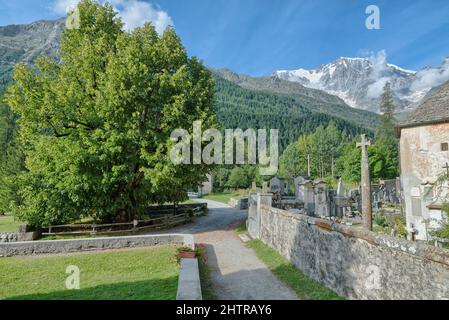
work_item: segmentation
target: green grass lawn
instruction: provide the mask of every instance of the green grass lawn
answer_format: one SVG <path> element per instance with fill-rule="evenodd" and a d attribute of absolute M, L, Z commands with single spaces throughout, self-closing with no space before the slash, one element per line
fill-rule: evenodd
<path fill-rule="evenodd" d="M 198 204 L 199 201 L 195 201 L 195 200 L 190 199 L 188 200 L 187 200 L 181 203 L 182 204 Z"/>
<path fill-rule="evenodd" d="M 15 221 L 14 217 L 10 215 L 3 215 L 5 216 L 0 216 L 0 232 L 17 232 L 18 230 L 19 225 L 22 224 L 21 222 L 17 221 Z"/>
<path fill-rule="evenodd" d="M 110 299 L 148 300 L 175 299 L 177 290 L 179 267 L 176 256 L 177 252 L 177 246 L 162 246 L 158 247 L 118 250 L 114 251 L 81 253 L 65 255 L 16 257 L 0 258 L 0 299 L 27 299 L 40 300 L 63 299 L 85 299 L 89 300 Z M 66 274 L 66 268 L 70 265 L 78 266 L 80 270 L 80 290 L 66 290 L 65 281 L 70 274 Z"/>
<path fill-rule="evenodd" d="M 218 193 L 214 193 L 207 195 L 204 196 L 200 199 L 204 199 L 211 200 L 227 204 L 229 202 L 230 198 L 234 198 L 238 199 L 242 198 L 247 197 L 248 193 L 249 192 L 238 190 L 240 191 L 228 192 Z"/>
<path fill-rule="evenodd" d="M 218 298 L 214 292 L 211 275 L 211 269 L 207 263 L 207 252 L 204 246 L 200 245 L 198 249 L 199 254 L 198 259 L 199 272 L 201 288 L 203 300 L 217 300 Z"/>
<path fill-rule="evenodd" d="M 341 300 L 344 299 L 340 297 L 331 290 L 324 287 L 315 281 L 306 276 L 285 258 L 283 257 L 273 249 L 267 246 L 258 240 L 252 240 L 247 242 L 247 246 L 253 249 L 258 257 L 262 260 L 278 279 L 288 286 L 297 294 L 298 298 L 305 300 Z"/>
<path fill-rule="evenodd" d="M 239 235 L 246 233 L 247 231 L 246 221 L 245 221 L 240 224 L 239 224 L 235 230 Z"/>

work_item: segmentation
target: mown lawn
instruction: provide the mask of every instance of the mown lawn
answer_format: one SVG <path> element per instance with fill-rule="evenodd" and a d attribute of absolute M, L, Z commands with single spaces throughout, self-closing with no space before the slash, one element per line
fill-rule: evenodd
<path fill-rule="evenodd" d="M 80 299 L 93 300 L 108 299 L 149 300 L 176 299 L 179 270 L 179 265 L 176 258 L 177 250 L 176 246 L 163 246 L 161 247 L 143 248 L 112 251 L 81 253 L 66 255 L 0 258 L 0 299 L 25 299 L 42 300 L 65 299 L 79 300 Z M 79 267 L 80 273 L 80 290 L 68 290 L 65 285 L 67 277 L 66 268 L 71 265 Z"/>
<path fill-rule="evenodd" d="M 10 215 L 3 215 L 5 216 L 0 215 L 0 232 L 17 232 L 18 230 L 18 228 L 21 223 L 22 222 L 16 221 L 15 221 L 14 217 Z"/>
<path fill-rule="evenodd" d="M 324 287 L 322 285 L 306 276 L 285 258 L 273 249 L 267 246 L 258 240 L 250 240 L 246 245 L 254 250 L 259 259 L 261 259 L 279 280 L 286 284 L 288 286 L 297 294 L 298 298 L 305 300 L 342 300 L 343 298 L 339 296 L 331 290 Z"/>
<path fill-rule="evenodd" d="M 212 200 L 215 201 L 227 204 L 229 202 L 230 198 L 235 198 L 237 199 L 242 198 L 244 197 L 244 193 L 243 195 L 242 191 L 237 191 L 233 192 L 213 193 L 212 194 L 206 195 L 201 198 L 202 199 Z"/>

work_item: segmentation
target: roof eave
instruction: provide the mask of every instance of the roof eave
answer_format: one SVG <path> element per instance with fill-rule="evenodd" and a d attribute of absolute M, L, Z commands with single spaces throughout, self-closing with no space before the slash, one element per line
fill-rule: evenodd
<path fill-rule="evenodd" d="M 399 139 L 400 135 L 401 129 L 408 128 L 424 126 L 449 122 L 449 117 L 446 118 L 444 118 L 436 120 L 423 121 L 414 123 L 408 123 L 400 124 L 396 126 L 396 133 Z"/>

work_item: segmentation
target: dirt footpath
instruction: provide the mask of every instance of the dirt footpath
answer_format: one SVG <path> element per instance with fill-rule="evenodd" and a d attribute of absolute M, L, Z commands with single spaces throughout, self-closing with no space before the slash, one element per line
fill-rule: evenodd
<path fill-rule="evenodd" d="M 209 211 L 207 216 L 196 219 L 195 223 L 175 228 L 169 232 L 194 234 L 196 243 L 203 243 L 207 250 L 208 264 L 211 268 L 211 275 L 215 293 L 219 299 L 254 300 L 293 300 L 298 299 L 294 292 L 281 283 L 257 257 L 253 251 L 245 246 L 233 230 L 238 224 L 246 219 L 247 211 L 234 209 L 224 204 L 213 201 L 205 200 L 208 204 Z"/>

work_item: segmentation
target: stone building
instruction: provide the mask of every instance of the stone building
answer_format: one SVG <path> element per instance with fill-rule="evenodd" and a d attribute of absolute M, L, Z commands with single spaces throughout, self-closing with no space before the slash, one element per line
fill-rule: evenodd
<path fill-rule="evenodd" d="M 443 204 L 447 202 L 447 192 L 449 169 L 449 82 L 442 86 L 428 98 L 410 115 L 406 121 L 398 126 L 397 130 L 400 141 L 400 158 L 401 180 L 403 191 L 403 199 L 406 213 L 407 225 L 408 230 L 419 240 L 429 240 L 429 231 L 438 227 L 443 215 L 441 208 Z"/>
<path fill-rule="evenodd" d="M 198 195 L 201 196 L 207 195 L 212 193 L 213 191 L 213 177 L 211 174 L 207 174 L 206 177 L 207 177 L 207 181 L 205 181 L 202 185 L 198 186 Z"/>

